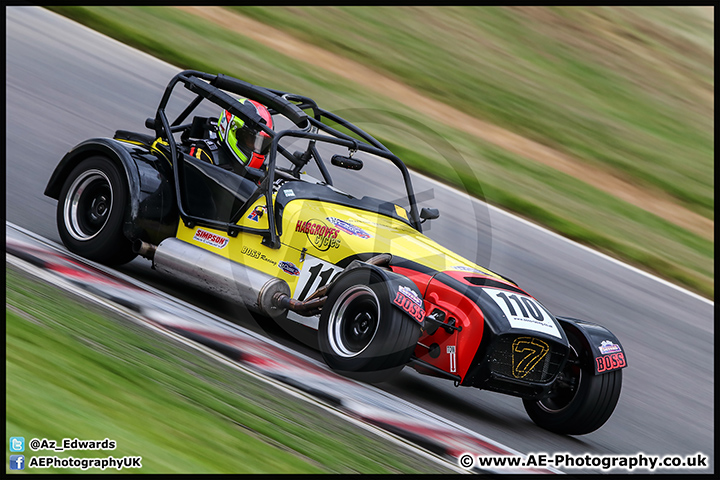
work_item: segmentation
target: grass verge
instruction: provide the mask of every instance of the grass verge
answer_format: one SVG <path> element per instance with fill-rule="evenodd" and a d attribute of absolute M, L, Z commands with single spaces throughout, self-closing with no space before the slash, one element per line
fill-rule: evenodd
<path fill-rule="evenodd" d="M 448 473 L 441 466 L 347 422 L 310 403 L 304 402 L 263 382 L 127 320 L 115 317 L 8 267 L 6 274 L 6 436 L 60 440 L 64 438 L 116 440 L 117 448 L 112 451 L 33 452 L 26 449 L 26 463 L 35 455 L 82 458 L 142 456 L 141 473 Z M 50 469 L 61 473 L 73 470 Z"/>
<path fill-rule="evenodd" d="M 659 60 L 679 63 L 691 86 L 685 102 L 674 97 L 684 83 L 673 76 L 673 83 L 655 81 L 649 65 L 626 66 L 631 58 L 617 52 L 610 33 L 614 28 L 628 35 L 646 25 L 638 20 L 636 11 L 599 9 L 594 13 L 580 9 L 552 10 L 527 34 L 538 41 L 518 45 L 510 33 L 540 14 L 542 10 L 470 9 L 439 9 L 434 18 L 427 9 L 383 9 L 384 16 L 368 8 L 332 9 L 241 9 L 246 13 L 398 77 L 426 93 L 483 118 L 489 118 L 542 142 L 585 159 L 618 168 L 628 179 L 665 190 L 684 205 L 707 216 L 713 216 L 712 121 L 706 103 L 708 80 L 703 50 L 705 29 L 681 45 L 693 50 L 682 60 L 664 37 L 636 47 Z M 142 7 L 52 7 L 55 11 L 181 67 L 227 73 L 252 82 L 309 95 L 386 142 L 409 166 L 548 227 L 557 232 L 712 298 L 714 294 L 714 243 L 571 177 L 517 156 L 427 118 L 420 119 L 408 107 L 288 57 L 235 33 L 177 9 Z M 439 35 L 416 38 L 433 20 L 445 25 L 463 25 L 463 30 L 448 30 L 498 48 L 469 49 L 475 57 L 468 73 L 451 48 L 460 40 Z M 424 63 L 389 68 L 377 55 L 380 50 L 392 58 L 406 49 L 410 59 L 455 59 L 458 65 L 446 66 L 443 85 L 425 84 Z M 695 17 L 682 10 L 673 24 L 661 9 L 648 11 L 646 21 L 656 23 L 668 38 L 688 36 Z M 555 20 L 566 37 L 581 18 L 588 26 L 566 52 L 560 34 L 546 31 Z M 594 34 L 604 42 L 606 71 L 591 63 Z M 535 55 L 542 34 L 548 35 L 545 55 Z M 637 83 L 647 76 L 654 79 L 649 87 Z M 381 38 L 387 49 L 370 48 Z M 575 70 L 565 69 L 571 55 Z M 473 100 L 456 97 L 472 92 Z M 490 20 L 497 17 L 501 22 L 495 27 Z M 613 98 L 613 92 L 623 92 L 622 98 Z M 449 153 L 442 145 L 453 145 Z M 479 100 L 494 102 L 488 107 Z"/>

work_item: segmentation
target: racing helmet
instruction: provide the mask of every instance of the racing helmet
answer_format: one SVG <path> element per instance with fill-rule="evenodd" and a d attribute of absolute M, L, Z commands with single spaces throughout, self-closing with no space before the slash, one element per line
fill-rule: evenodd
<path fill-rule="evenodd" d="M 223 110 L 218 121 L 218 135 L 221 143 L 226 145 L 233 156 L 245 166 L 259 169 L 264 164 L 266 153 L 270 146 L 272 139 L 268 134 L 245 125 L 245 121 L 226 110 Z M 267 127 L 273 128 L 273 120 L 267 108 L 263 105 L 251 99 L 241 98 L 237 100 L 244 104 L 248 102 L 255 107 L 257 114 L 265 120 Z"/>

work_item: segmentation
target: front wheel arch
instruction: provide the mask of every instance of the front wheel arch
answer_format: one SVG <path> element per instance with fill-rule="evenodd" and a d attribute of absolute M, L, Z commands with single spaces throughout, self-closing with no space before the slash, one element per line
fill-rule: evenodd
<path fill-rule="evenodd" d="M 593 363 L 586 360 L 587 356 L 582 340 L 571 330 L 567 330 L 570 352 L 563 370 L 558 374 L 549 396 L 541 399 L 523 399 L 524 406 L 531 419 L 540 427 L 559 434 L 578 435 L 590 433 L 601 427 L 611 416 L 617 404 L 620 395 L 622 383 L 622 370 L 616 370 L 595 376 Z"/>

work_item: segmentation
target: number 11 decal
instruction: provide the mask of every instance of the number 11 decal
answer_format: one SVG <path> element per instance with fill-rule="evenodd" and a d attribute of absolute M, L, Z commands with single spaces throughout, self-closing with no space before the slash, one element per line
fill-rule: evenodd
<path fill-rule="evenodd" d="M 313 257 L 307 256 L 296 287 L 296 298 L 301 301 L 306 298 L 318 289 L 328 284 L 336 275 L 340 273 L 343 269 L 329 263 Z"/>

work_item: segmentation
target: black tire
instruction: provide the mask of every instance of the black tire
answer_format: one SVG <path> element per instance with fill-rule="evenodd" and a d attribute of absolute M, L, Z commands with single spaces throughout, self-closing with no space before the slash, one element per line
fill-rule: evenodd
<path fill-rule="evenodd" d="M 128 188 L 124 177 L 113 162 L 106 157 L 94 156 L 83 160 L 74 168 L 66 179 L 61 190 L 57 206 L 56 219 L 59 234 L 65 246 L 72 252 L 91 260 L 108 265 L 121 265 L 135 258 L 131 243 L 123 234 L 124 215 L 128 204 Z"/>
<path fill-rule="evenodd" d="M 319 347 L 326 363 L 335 371 L 366 381 L 383 381 L 399 372 L 409 360 L 420 336 L 420 325 L 400 310 L 391 305 L 391 297 L 386 284 L 378 273 L 366 268 L 359 268 L 349 272 L 331 287 L 321 313 L 318 334 Z"/>
<path fill-rule="evenodd" d="M 622 382 L 622 369 L 599 375 L 594 375 L 594 367 L 591 361 L 582 361 L 582 346 L 578 338 L 570 332 L 566 332 L 570 343 L 570 357 L 559 377 L 552 396 L 541 400 L 523 399 L 524 406 L 531 419 L 540 427 L 559 434 L 580 435 L 595 431 L 607 421 L 616 407 L 620 394 Z"/>

